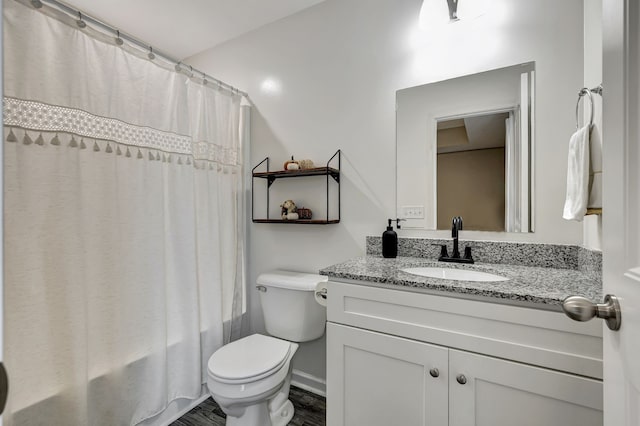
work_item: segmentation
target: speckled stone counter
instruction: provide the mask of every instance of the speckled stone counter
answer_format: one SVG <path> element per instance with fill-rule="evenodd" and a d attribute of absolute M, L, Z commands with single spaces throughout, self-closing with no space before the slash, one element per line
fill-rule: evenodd
<path fill-rule="evenodd" d="M 503 264 L 477 263 L 473 265 L 465 265 L 439 262 L 430 259 L 411 257 L 401 257 L 390 259 L 370 255 L 353 259 L 322 269 L 319 273 L 335 279 L 346 279 L 390 285 L 413 290 L 418 289 L 448 293 L 450 295 L 479 296 L 483 299 L 490 298 L 497 302 L 506 303 L 523 304 L 544 309 L 560 310 L 563 299 L 571 295 L 581 295 L 599 303 L 602 299 L 602 283 L 592 275 L 573 269 L 563 269 Z M 491 282 L 458 281 L 418 276 L 400 271 L 404 268 L 426 266 L 466 269 L 496 274 L 509 278 L 509 281 Z"/>

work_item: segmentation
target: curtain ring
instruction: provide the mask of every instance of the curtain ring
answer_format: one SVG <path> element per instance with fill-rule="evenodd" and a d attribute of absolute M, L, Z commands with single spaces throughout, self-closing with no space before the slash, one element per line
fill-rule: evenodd
<path fill-rule="evenodd" d="M 85 28 L 86 26 L 86 24 L 82 18 L 82 13 L 80 12 L 78 12 L 78 20 L 76 20 L 76 23 L 79 28 Z"/>
<path fill-rule="evenodd" d="M 580 121 L 579 118 L 579 107 L 581 98 L 585 95 L 587 95 L 590 105 L 590 116 L 589 125 L 593 127 L 594 113 L 594 107 L 593 98 L 591 92 L 588 88 L 584 87 L 579 92 L 578 98 L 576 106 L 576 127 L 578 130 Z"/>
<path fill-rule="evenodd" d="M 152 46 L 149 46 L 149 51 L 148 55 L 147 55 L 150 60 L 154 60 L 156 57 L 154 53 L 153 54 L 153 50 Z"/>
<path fill-rule="evenodd" d="M 118 46 L 122 46 L 124 43 L 123 39 L 120 37 L 120 33 L 119 30 L 116 30 L 116 35 L 115 42 Z"/>

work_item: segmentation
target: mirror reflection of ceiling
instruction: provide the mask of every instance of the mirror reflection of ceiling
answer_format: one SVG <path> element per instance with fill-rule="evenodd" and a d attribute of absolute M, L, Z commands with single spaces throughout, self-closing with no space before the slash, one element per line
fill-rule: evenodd
<path fill-rule="evenodd" d="M 437 154 L 445 153 L 496 148 L 505 146 L 505 121 L 510 115 L 506 112 L 499 113 L 473 116 L 449 120 L 439 121 L 437 125 Z"/>

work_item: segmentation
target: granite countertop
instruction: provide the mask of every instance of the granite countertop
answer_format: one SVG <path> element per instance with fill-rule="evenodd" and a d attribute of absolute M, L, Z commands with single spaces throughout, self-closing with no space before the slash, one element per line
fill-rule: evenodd
<path fill-rule="evenodd" d="M 366 256 L 353 259 L 322 269 L 319 273 L 337 279 L 346 279 L 370 282 L 413 289 L 421 289 L 449 293 L 449 295 L 479 296 L 486 300 L 487 296 L 497 302 L 533 305 L 539 308 L 560 310 L 563 299 L 571 295 L 580 295 L 597 302 L 602 301 L 602 283 L 592 277 L 574 269 L 562 269 L 502 264 L 476 263 L 472 265 L 439 262 L 429 259 L 409 257 L 400 257 L 391 260 L 377 256 Z M 459 281 L 419 276 L 400 271 L 403 268 L 428 266 L 472 270 L 491 273 L 507 277 L 509 281 L 489 282 Z"/>

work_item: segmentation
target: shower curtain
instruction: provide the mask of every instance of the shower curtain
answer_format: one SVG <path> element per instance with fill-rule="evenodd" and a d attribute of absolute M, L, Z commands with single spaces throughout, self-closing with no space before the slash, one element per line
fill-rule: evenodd
<path fill-rule="evenodd" d="M 7 425 L 131 425 L 156 415 L 176 398 L 198 398 L 206 381 L 208 356 L 237 334 L 243 304 L 242 244 L 242 172 L 240 139 L 240 96 L 175 71 L 172 67 L 127 44 L 120 46 L 113 37 L 87 27 L 81 30 L 72 17 L 49 8 L 34 9 L 28 1 L 4 0 L 4 43 L 5 257 L 4 312 L 5 362 L 10 379 L 9 400 L 4 420 Z"/>
<path fill-rule="evenodd" d="M 521 181 L 520 183 L 521 171 L 520 163 L 521 153 L 521 143 L 518 134 L 518 123 L 514 112 L 510 111 L 509 116 L 505 121 L 505 232 L 521 232 L 520 213 L 521 202 L 520 197 Z"/>

